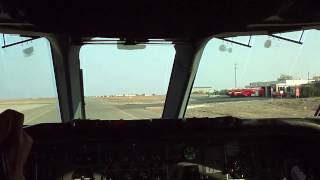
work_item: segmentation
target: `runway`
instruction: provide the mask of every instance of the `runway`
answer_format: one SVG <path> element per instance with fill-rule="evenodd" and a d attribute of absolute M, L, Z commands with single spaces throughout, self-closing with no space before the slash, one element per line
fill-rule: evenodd
<path fill-rule="evenodd" d="M 112 102 L 105 99 L 105 98 L 85 97 L 86 109 L 86 119 L 117 120 L 122 119 L 127 120 L 140 119 L 161 118 L 162 112 L 163 102 L 139 101 L 140 100 L 132 101 Z M 25 124 L 30 125 L 41 123 L 50 123 L 61 122 L 60 113 L 57 99 L 43 99 L 41 100 L 26 100 L 8 101 L 6 102 L 0 101 L 0 112 L 6 109 L 13 109 L 24 113 L 25 117 Z M 228 102 L 233 101 L 246 101 L 259 100 L 259 98 L 241 98 L 219 97 L 212 98 L 204 97 L 194 97 L 190 99 L 190 104 L 193 105 L 208 103 Z"/>
<path fill-rule="evenodd" d="M 111 103 L 101 99 L 93 98 L 86 98 L 86 111 L 87 117 L 85 118 L 92 119 L 101 119 L 116 120 L 123 119 L 127 120 L 134 119 L 139 119 L 160 118 L 161 116 L 161 112 L 154 112 L 147 109 L 147 107 L 151 107 L 156 105 L 152 104 L 123 104 Z M 158 106 L 164 106 L 160 104 L 159 104 Z"/>

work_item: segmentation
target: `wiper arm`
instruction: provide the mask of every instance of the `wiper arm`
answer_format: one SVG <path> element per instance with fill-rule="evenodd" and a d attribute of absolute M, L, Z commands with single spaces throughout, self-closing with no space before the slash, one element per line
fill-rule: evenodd
<path fill-rule="evenodd" d="M 319 117 L 320 115 L 320 105 L 319 105 L 314 115 L 314 117 Z"/>

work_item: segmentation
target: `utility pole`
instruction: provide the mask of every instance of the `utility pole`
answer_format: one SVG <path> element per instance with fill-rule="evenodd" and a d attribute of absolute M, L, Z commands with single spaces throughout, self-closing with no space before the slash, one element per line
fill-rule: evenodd
<path fill-rule="evenodd" d="M 234 75 L 235 75 L 234 80 L 235 82 L 234 81 L 235 85 L 235 88 L 237 88 L 237 63 L 234 63 Z"/>
<path fill-rule="evenodd" d="M 4 33 L 2 34 L 3 38 L 3 45 L 5 46 L 6 45 L 5 34 Z"/>
<path fill-rule="evenodd" d="M 309 71 L 308 73 L 308 85 L 309 83 Z"/>

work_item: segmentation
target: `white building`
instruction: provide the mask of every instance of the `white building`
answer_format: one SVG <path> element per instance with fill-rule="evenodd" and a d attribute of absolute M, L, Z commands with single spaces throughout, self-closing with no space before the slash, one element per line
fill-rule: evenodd
<path fill-rule="evenodd" d="M 265 91 L 265 96 L 268 97 L 272 95 L 272 94 L 276 94 L 282 92 L 289 96 L 295 93 L 296 89 L 297 88 L 298 88 L 302 85 L 314 82 L 316 80 L 311 80 L 295 79 L 297 80 L 293 80 L 275 81 L 260 82 L 256 82 L 250 83 L 251 84 L 247 87 L 253 88 L 260 87 L 264 89 Z"/>
<path fill-rule="evenodd" d="M 292 88 L 295 88 L 301 86 L 301 85 L 311 83 L 315 81 L 316 80 L 305 80 L 302 79 L 298 80 L 285 80 L 285 82 L 281 82 L 276 84 L 275 87 L 275 91 L 278 92 L 282 90 L 286 92 L 288 92 L 292 91 Z"/>

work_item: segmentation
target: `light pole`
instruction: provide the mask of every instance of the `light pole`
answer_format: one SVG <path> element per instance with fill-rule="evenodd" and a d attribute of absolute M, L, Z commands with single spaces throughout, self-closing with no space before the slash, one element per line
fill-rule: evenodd
<path fill-rule="evenodd" d="M 237 88 L 237 63 L 234 63 L 234 78 L 235 88 Z"/>

